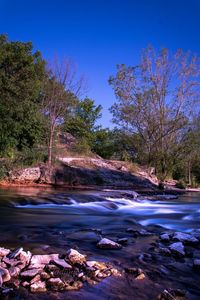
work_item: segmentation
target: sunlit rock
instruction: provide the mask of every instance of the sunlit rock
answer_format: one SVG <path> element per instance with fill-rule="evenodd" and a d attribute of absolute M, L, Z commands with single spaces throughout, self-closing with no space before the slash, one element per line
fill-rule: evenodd
<path fill-rule="evenodd" d="M 8 249 L 6 249 L 2 247 L 0 247 L 0 256 L 7 256 L 10 252 L 10 250 Z"/>
<path fill-rule="evenodd" d="M 30 286 L 30 291 L 33 292 L 46 292 L 46 283 L 41 281 L 38 281 L 36 282 Z"/>
<path fill-rule="evenodd" d="M 68 269 L 72 269 L 72 266 L 69 264 L 63 259 L 56 259 L 52 260 L 52 264 L 53 262 L 54 264 L 59 266 L 60 267 Z"/>
<path fill-rule="evenodd" d="M 84 255 L 80 254 L 77 250 L 71 249 L 67 252 L 67 253 L 69 261 L 74 264 L 77 263 L 81 263 L 86 261 L 86 255 Z"/>
<path fill-rule="evenodd" d="M 97 245 L 99 247 L 97 248 L 106 249 L 121 249 L 122 247 L 122 245 L 106 238 L 104 238 L 100 240 Z"/>
<path fill-rule="evenodd" d="M 49 264 L 50 261 L 56 259 L 60 258 L 59 257 L 59 254 L 50 254 L 46 255 L 34 255 L 32 256 L 30 264 L 34 265 L 35 264 Z"/>
<path fill-rule="evenodd" d="M 32 277 L 36 276 L 40 271 L 41 273 L 41 269 L 39 268 L 37 269 L 33 269 L 25 271 L 20 274 L 22 277 Z"/>

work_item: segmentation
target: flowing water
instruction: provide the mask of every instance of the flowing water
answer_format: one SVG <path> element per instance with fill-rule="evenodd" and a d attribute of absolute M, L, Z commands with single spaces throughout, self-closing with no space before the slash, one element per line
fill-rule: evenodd
<path fill-rule="evenodd" d="M 110 191 L 70 191 L 65 189 L 33 188 L 24 188 L 0 188 L 0 227 L 1 241 L 5 244 L 16 246 L 21 242 L 30 244 L 33 246 L 50 242 L 50 237 L 48 233 L 54 234 L 66 232 L 70 233 L 79 230 L 89 228 L 99 228 L 103 230 L 112 225 L 118 227 L 127 225 L 131 220 L 135 220 L 142 225 L 159 225 L 165 228 L 178 230 L 188 232 L 200 226 L 200 193 L 188 193 L 179 197 L 178 199 L 170 199 L 157 201 L 153 201 L 146 199 L 135 199 L 123 196 L 123 193 L 113 193 Z"/>

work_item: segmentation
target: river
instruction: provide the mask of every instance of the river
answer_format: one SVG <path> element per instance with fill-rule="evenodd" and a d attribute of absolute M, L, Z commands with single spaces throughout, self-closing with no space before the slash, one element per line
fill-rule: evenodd
<path fill-rule="evenodd" d="M 110 226 L 127 226 L 127 221 L 135 220 L 142 225 L 159 225 L 165 228 L 187 232 L 199 227 L 200 217 L 200 193 L 188 193 L 181 196 L 177 199 L 172 199 L 152 201 L 147 199 L 127 199 L 131 197 L 124 197 L 119 193 L 118 195 L 108 191 L 70 191 L 65 189 L 35 188 L 22 187 L 20 188 L 0 188 L 0 229 L 3 243 L 7 243 L 14 246 L 20 243 L 31 243 L 40 245 L 48 241 L 50 232 L 55 235 L 63 232 L 67 235 L 75 231 L 90 228 L 99 228 L 103 230 L 109 229 Z"/>

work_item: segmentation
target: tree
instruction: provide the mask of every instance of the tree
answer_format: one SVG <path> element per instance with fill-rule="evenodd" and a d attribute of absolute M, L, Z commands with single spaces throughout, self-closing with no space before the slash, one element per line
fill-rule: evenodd
<path fill-rule="evenodd" d="M 60 64 L 56 56 L 53 62 L 49 61 L 47 65 L 47 72 L 48 76 L 44 79 L 41 110 L 46 118 L 46 127 L 48 150 L 48 164 L 51 165 L 52 161 L 52 152 L 53 138 L 56 126 L 61 124 L 71 108 L 74 102 L 76 102 L 78 96 L 80 92 L 83 87 L 83 76 L 77 79 L 77 75 L 76 66 L 72 63 L 70 59 L 64 58 Z"/>
<path fill-rule="evenodd" d="M 0 151 L 2 155 L 17 148 L 20 150 L 27 147 L 31 148 L 35 143 L 41 140 L 42 132 L 41 114 L 38 108 L 38 104 L 40 100 L 40 93 L 42 85 L 42 81 L 45 74 L 45 63 L 39 51 L 33 52 L 33 46 L 31 42 L 26 43 L 17 41 L 9 41 L 6 35 L 0 35 Z"/>
<path fill-rule="evenodd" d="M 86 138 L 88 142 L 88 143 L 91 147 L 94 139 L 94 132 L 100 128 L 100 126 L 96 125 L 96 121 L 103 115 L 101 113 L 102 107 L 101 105 L 95 106 L 94 101 L 95 100 L 89 99 L 87 96 L 84 100 L 78 101 L 77 102 L 74 108 L 69 115 L 66 115 L 65 123 L 63 124 L 62 128 L 76 137 Z"/>
<path fill-rule="evenodd" d="M 179 49 L 172 57 L 167 49 L 162 48 L 157 53 L 150 45 L 147 49 L 142 51 L 140 65 L 132 67 L 127 67 L 123 64 L 117 66 L 118 71 L 115 77 L 111 75 L 109 82 L 112 86 L 116 96 L 117 100 L 111 108 L 113 115 L 113 121 L 120 126 L 128 128 L 130 132 L 135 133 L 142 139 L 148 154 L 148 164 L 156 163 L 157 169 L 160 171 L 162 179 L 166 178 L 168 170 L 167 165 L 169 157 L 173 156 L 174 140 L 178 144 L 181 140 L 181 130 L 186 127 L 192 115 L 193 109 L 200 109 L 197 105 L 199 102 L 199 61 L 196 55 L 191 55 L 189 51 L 185 54 Z"/>

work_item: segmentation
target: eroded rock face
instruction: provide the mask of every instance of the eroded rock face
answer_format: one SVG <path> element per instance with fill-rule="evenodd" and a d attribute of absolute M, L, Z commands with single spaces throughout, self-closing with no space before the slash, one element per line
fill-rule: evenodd
<path fill-rule="evenodd" d="M 106 238 L 101 239 L 98 243 L 97 246 L 97 247 L 103 249 L 121 249 L 122 247 L 122 245 L 115 242 Z"/>
<path fill-rule="evenodd" d="M 9 178 L 11 181 L 18 182 L 31 182 L 38 181 L 40 177 L 40 168 L 38 167 L 34 168 L 28 168 L 20 170 L 14 170 L 9 172 Z"/>

